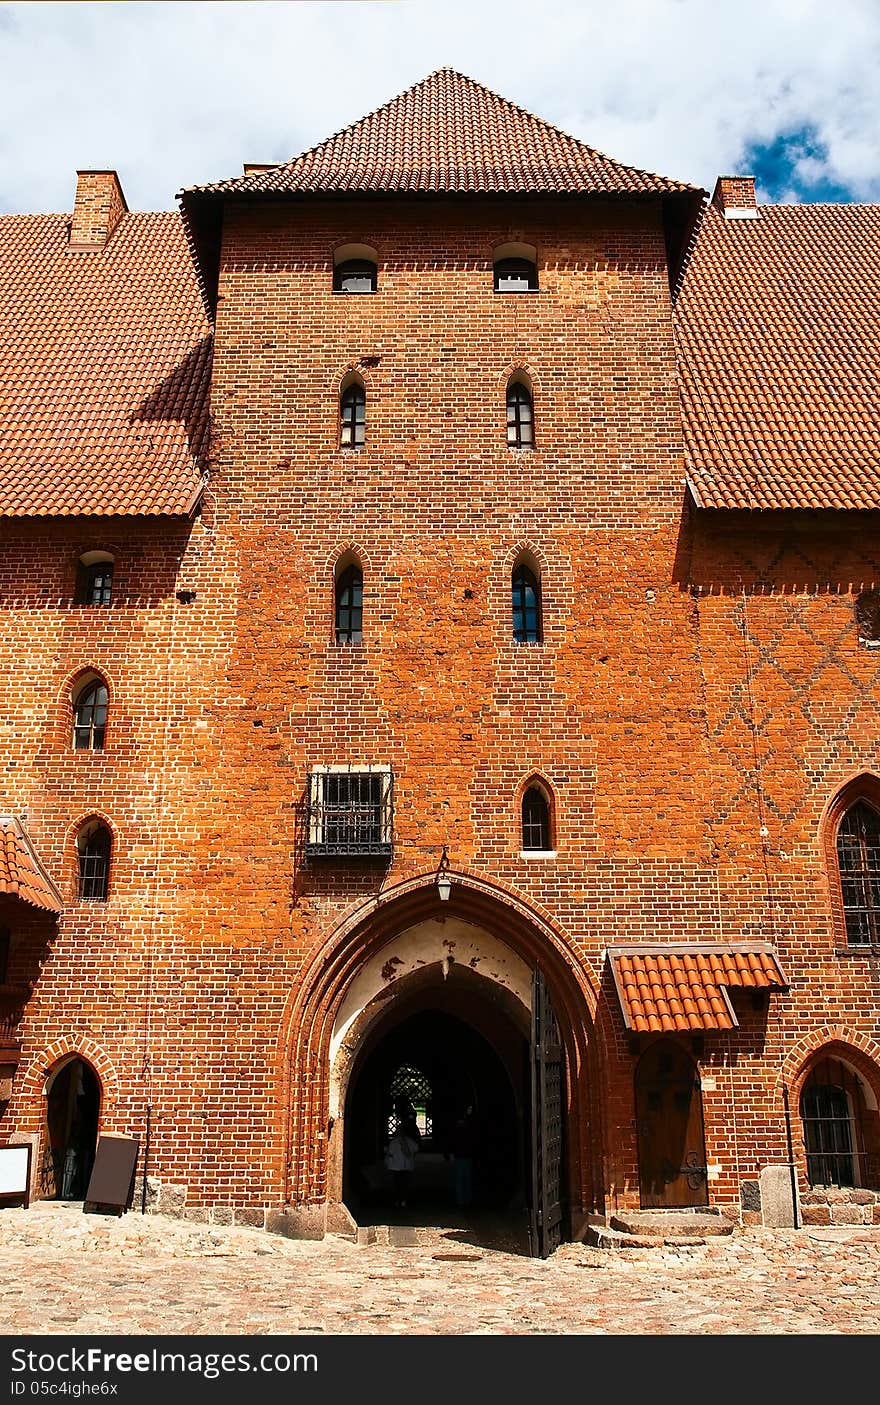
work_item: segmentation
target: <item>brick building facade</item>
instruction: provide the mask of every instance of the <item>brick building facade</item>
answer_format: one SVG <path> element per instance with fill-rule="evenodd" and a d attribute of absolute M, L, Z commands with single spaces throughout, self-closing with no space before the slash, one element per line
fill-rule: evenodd
<path fill-rule="evenodd" d="M 708 207 L 699 189 L 623 167 L 447 69 L 296 160 L 183 193 L 181 216 L 131 214 L 113 173 L 80 172 L 74 216 L 5 217 L 0 323 L 17 348 L 0 385 L 3 846 L 0 852 L 0 1142 L 32 1139 L 37 1194 L 81 1197 L 97 1130 L 137 1135 L 161 1205 L 257 1223 L 279 1209 L 309 1234 L 381 1200 L 382 1145 L 407 1099 L 423 1131 L 424 1199 L 449 1197 L 444 1158 L 465 1105 L 478 1115 L 477 1196 L 497 1209 L 532 1208 L 538 1250 L 618 1209 L 709 1205 L 736 1216 L 794 1162 L 807 1216 L 870 1218 L 880 1180 L 880 1068 L 877 707 L 876 392 L 871 379 L 877 212 L 867 207 L 757 207 L 751 180 L 722 178 Z"/>

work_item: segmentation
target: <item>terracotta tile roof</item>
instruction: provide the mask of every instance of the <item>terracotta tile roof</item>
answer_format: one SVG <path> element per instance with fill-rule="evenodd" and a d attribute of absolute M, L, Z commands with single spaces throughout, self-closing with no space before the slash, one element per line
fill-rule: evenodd
<path fill-rule="evenodd" d="M 630 193 L 694 192 L 694 187 L 619 163 L 449 67 L 434 72 L 387 103 L 288 162 L 235 179 L 192 189 L 204 192 L 228 194 L 334 192 L 367 192 Z"/>
<path fill-rule="evenodd" d="M 757 219 L 728 219 L 714 206 L 708 206 L 679 295 L 675 315 L 689 478 L 697 504 L 707 508 L 803 508 L 878 509 L 880 499 L 880 206 L 844 205 L 759 205 Z"/>
<path fill-rule="evenodd" d="M 788 984 L 774 949 L 766 946 L 719 946 L 708 944 L 692 944 L 686 947 L 609 948 L 608 955 L 627 1029 L 640 1033 L 681 1032 L 691 1030 L 722 1030 L 737 1027 L 738 1022 L 727 994 L 727 987 L 786 989 Z"/>
<path fill-rule="evenodd" d="M 60 913 L 63 907 L 63 901 L 60 893 L 46 872 L 36 855 L 24 828 L 18 819 L 13 816 L 0 816 L 0 894 L 14 897 L 30 905 L 54 913 Z"/>
<path fill-rule="evenodd" d="M 203 477 L 197 460 L 206 445 L 210 331 L 179 214 L 123 214 L 103 251 L 79 253 L 68 248 L 68 215 L 0 216 L 0 447 L 0 515 L 177 514 L 192 510 Z"/>

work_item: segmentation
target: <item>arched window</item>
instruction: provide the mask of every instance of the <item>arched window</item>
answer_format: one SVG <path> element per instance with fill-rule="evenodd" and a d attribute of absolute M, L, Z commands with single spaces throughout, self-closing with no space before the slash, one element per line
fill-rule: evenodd
<path fill-rule="evenodd" d="M 364 385 L 358 379 L 354 379 L 344 386 L 340 395 L 340 444 L 342 448 L 361 449 L 365 442 L 365 413 L 366 397 Z"/>
<path fill-rule="evenodd" d="M 845 812 L 839 824 L 837 834 L 837 854 L 848 945 L 856 946 L 880 946 L 880 813 L 864 799 L 858 799 Z"/>
<path fill-rule="evenodd" d="M 865 1183 L 865 1148 L 862 1116 L 866 1101 L 861 1081 L 853 1071 L 839 1059 L 824 1058 L 811 1071 L 802 1089 L 800 1107 L 807 1161 L 807 1173 L 810 1186 L 857 1186 Z"/>
<path fill-rule="evenodd" d="M 75 750 L 85 750 L 102 751 L 104 747 L 108 705 L 108 691 L 103 679 L 93 678 L 82 685 L 75 698 L 73 708 L 73 745 Z"/>
<path fill-rule="evenodd" d="M 552 851 L 551 811 L 548 799 L 542 788 L 537 784 L 531 784 L 525 791 L 522 798 L 522 851 Z"/>
<path fill-rule="evenodd" d="M 519 643 L 540 643 L 542 638 L 540 582 L 534 571 L 524 563 L 519 563 L 512 573 L 512 620 L 514 640 Z"/>
<path fill-rule="evenodd" d="M 91 551 L 80 555 L 77 574 L 76 603 L 82 605 L 107 606 L 111 605 L 114 558 L 106 551 Z"/>
<path fill-rule="evenodd" d="M 507 440 L 509 448 L 522 449 L 534 449 L 534 419 L 533 400 L 530 387 L 524 378 L 518 375 L 509 380 L 506 395 L 507 425 Z"/>
<path fill-rule="evenodd" d="M 109 829 L 101 821 L 93 821 L 82 828 L 77 838 L 78 862 L 78 895 L 81 900 L 103 902 L 107 899 L 112 841 Z"/>
<path fill-rule="evenodd" d="M 335 292 L 350 294 L 368 294 L 376 292 L 378 255 L 375 249 L 365 244 L 350 243 L 337 248 L 334 253 L 334 265 L 333 288 Z"/>
<path fill-rule="evenodd" d="M 855 607 L 859 641 L 865 646 L 871 648 L 880 648 L 880 592 L 874 591 L 866 591 L 858 596 Z"/>
<path fill-rule="evenodd" d="M 362 643 L 363 604 L 363 574 L 360 566 L 353 562 L 337 576 L 335 592 L 335 634 L 337 643 Z"/>
<path fill-rule="evenodd" d="M 495 250 L 493 258 L 494 268 L 494 289 L 496 293 L 523 293 L 536 292 L 538 288 L 536 249 L 529 244 L 509 243 L 498 246 Z"/>

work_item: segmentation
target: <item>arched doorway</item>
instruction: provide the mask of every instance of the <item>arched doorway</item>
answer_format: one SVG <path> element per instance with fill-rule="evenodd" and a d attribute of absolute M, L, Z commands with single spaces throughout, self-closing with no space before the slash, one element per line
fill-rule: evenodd
<path fill-rule="evenodd" d="M 41 1172 L 41 1188 L 45 1199 L 84 1200 L 94 1162 L 100 1114 L 101 1088 L 97 1076 L 89 1063 L 77 1056 L 66 1061 L 51 1075 L 47 1087 L 44 1150 Z"/>
<path fill-rule="evenodd" d="M 688 1051 L 671 1039 L 662 1039 L 647 1047 L 636 1068 L 636 1106 L 641 1204 L 643 1208 L 681 1208 L 708 1205 L 707 1175 L 701 1085 L 698 1070 Z"/>
<path fill-rule="evenodd" d="M 858 1187 L 876 1189 L 880 1184 L 880 1126 L 876 1098 L 869 1084 L 845 1058 L 826 1055 L 813 1064 L 802 1086 L 799 1104 L 806 1157 L 807 1179 L 810 1187 Z"/>

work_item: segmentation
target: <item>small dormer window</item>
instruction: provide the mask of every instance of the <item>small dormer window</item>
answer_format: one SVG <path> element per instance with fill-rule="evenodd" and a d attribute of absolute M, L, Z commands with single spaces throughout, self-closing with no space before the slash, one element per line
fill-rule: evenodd
<path fill-rule="evenodd" d="M 76 594 L 76 603 L 81 605 L 100 606 L 107 606 L 111 605 L 114 561 L 112 555 L 103 551 L 91 551 L 82 554 L 78 564 Z"/>
<path fill-rule="evenodd" d="M 494 265 L 494 289 L 496 293 L 523 293 L 536 292 L 538 288 L 536 253 L 534 246 L 521 244 L 505 244 L 495 249 L 493 261 Z"/>
<path fill-rule="evenodd" d="M 339 247 L 334 254 L 334 267 L 333 288 L 334 292 L 350 294 L 370 294 L 377 292 L 377 278 L 378 256 L 375 250 L 369 246 L 361 244 L 350 244 Z"/>

